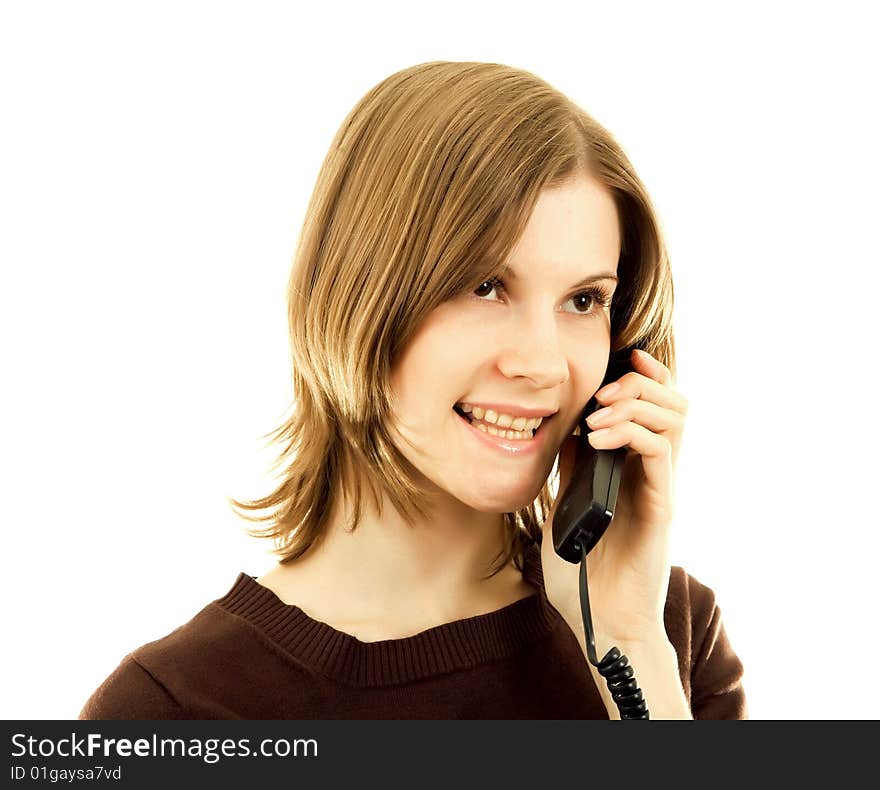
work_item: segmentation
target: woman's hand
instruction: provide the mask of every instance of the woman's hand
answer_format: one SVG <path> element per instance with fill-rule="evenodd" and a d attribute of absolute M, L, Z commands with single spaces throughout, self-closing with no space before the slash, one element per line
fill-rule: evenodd
<path fill-rule="evenodd" d="M 665 638 L 663 615 L 670 573 L 669 538 L 673 515 L 674 473 L 688 405 L 687 400 L 670 387 L 671 375 L 667 367 L 645 352 L 633 350 L 631 357 L 632 370 L 618 379 L 618 390 L 609 393 L 612 383 L 595 393 L 600 406 L 611 407 L 609 415 L 589 418 L 589 444 L 595 450 L 629 447 L 613 517 L 604 535 L 587 556 L 587 577 L 591 614 L 599 659 L 615 644 L 652 643 Z M 577 635 L 583 634 L 579 586 L 580 564 L 572 564 L 558 556 L 553 548 L 552 525 L 554 507 L 543 527 L 542 564 L 547 597 Z M 560 495 L 571 478 L 578 437 L 568 437 L 560 450 Z"/>

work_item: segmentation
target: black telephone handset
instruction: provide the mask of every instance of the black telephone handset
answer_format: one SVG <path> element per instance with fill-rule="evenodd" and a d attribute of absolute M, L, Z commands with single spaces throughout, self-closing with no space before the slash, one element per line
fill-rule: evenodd
<path fill-rule="evenodd" d="M 605 679 L 622 719 L 650 719 L 648 708 L 627 658 L 617 647 L 612 647 L 599 662 L 597 657 L 590 613 L 586 571 L 586 556 L 603 536 L 612 519 L 627 453 L 627 447 L 610 450 L 598 450 L 590 446 L 587 437 L 590 430 L 585 418 L 600 406 L 593 396 L 582 411 L 578 440 L 571 477 L 565 490 L 561 493 L 554 512 L 552 530 L 554 549 L 559 556 L 574 564 L 580 563 L 580 598 L 589 661 Z M 628 347 L 611 355 L 601 387 L 618 379 L 632 369 L 630 359 L 633 347 Z"/>
<path fill-rule="evenodd" d="M 605 532 L 612 518 L 627 452 L 627 447 L 611 450 L 596 450 L 589 446 L 587 435 L 590 430 L 586 422 L 586 417 L 601 406 L 592 396 L 581 416 L 580 431 L 571 478 L 557 505 L 553 520 L 553 538 L 555 551 L 561 557 L 574 564 L 581 562 L 582 557 L 593 548 Z M 632 348 L 627 348 L 611 355 L 605 376 L 599 389 L 616 380 L 632 369 L 629 361 Z"/>

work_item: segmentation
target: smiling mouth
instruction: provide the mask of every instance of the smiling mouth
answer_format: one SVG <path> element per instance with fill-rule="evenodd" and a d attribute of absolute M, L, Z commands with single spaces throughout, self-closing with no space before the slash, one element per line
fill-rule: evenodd
<path fill-rule="evenodd" d="M 455 405 L 453 409 L 461 418 L 466 420 L 472 425 L 484 425 L 486 428 L 491 427 L 495 430 L 507 431 L 512 429 L 498 429 L 497 425 L 480 420 L 473 419 L 472 415 L 463 411 L 459 405 Z M 530 433 L 533 439 L 538 431 L 542 430 L 554 415 L 549 417 L 545 417 L 537 429 L 529 429 L 528 433 Z M 503 437 L 513 441 L 518 440 L 514 437 Z M 520 442 L 529 439 L 518 439 Z M 517 433 L 526 433 L 526 431 L 520 431 Z M 490 433 L 487 429 L 486 433 Z"/>

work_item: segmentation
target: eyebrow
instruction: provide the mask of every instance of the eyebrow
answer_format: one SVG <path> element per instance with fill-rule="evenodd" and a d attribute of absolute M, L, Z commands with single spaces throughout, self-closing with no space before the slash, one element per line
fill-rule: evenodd
<path fill-rule="evenodd" d="M 598 274 L 589 276 L 575 283 L 572 287 L 577 288 L 596 282 L 604 280 L 614 281 L 615 283 L 619 282 L 619 278 L 614 273 L 608 272 L 603 272 Z M 515 280 L 519 279 L 515 271 L 510 266 L 506 266 L 502 271 L 503 275 Z"/>

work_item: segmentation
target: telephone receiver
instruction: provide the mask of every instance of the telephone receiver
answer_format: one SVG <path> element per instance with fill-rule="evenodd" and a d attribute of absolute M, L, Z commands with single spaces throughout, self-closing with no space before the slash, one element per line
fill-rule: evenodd
<path fill-rule="evenodd" d="M 571 479 L 559 499 L 553 518 L 552 532 L 554 548 L 559 557 L 577 565 L 603 536 L 612 518 L 628 448 L 624 447 L 611 450 L 596 450 L 589 445 L 587 434 L 591 431 L 585 419 L 602 405 L 592 396 L 580 417 L 580 429 Z M 604 379 L 598 390 L 632 370 L 630 358 L 634 345 L 611 354 Z"/>
<path fill-rule="evenodd" d="M 585 419 L 600 405 L 593 396 L 582 413 L 571 479 L 557 501 L 552 527 L 554 549 L 558 555 L 569 562 L 580 565 L 580 599 L 588 660 L 605 680 L 609 691 L 619 710 L 621 719 L 650 719 L 650 713 L 644 696 L 636 681 L 634 669 L 618 647 L 611 647 L 600 661 L 597 656 L 589 602 L 586 556 L 603 535 L 612 519 L 628 447 L 611 450 L 596 450 L 590 446 L 587 436 L 590 431 Z M 599 389 L 632 370 L 630 359 L 633 346 L 611 354 L 605 376 Z"/>

